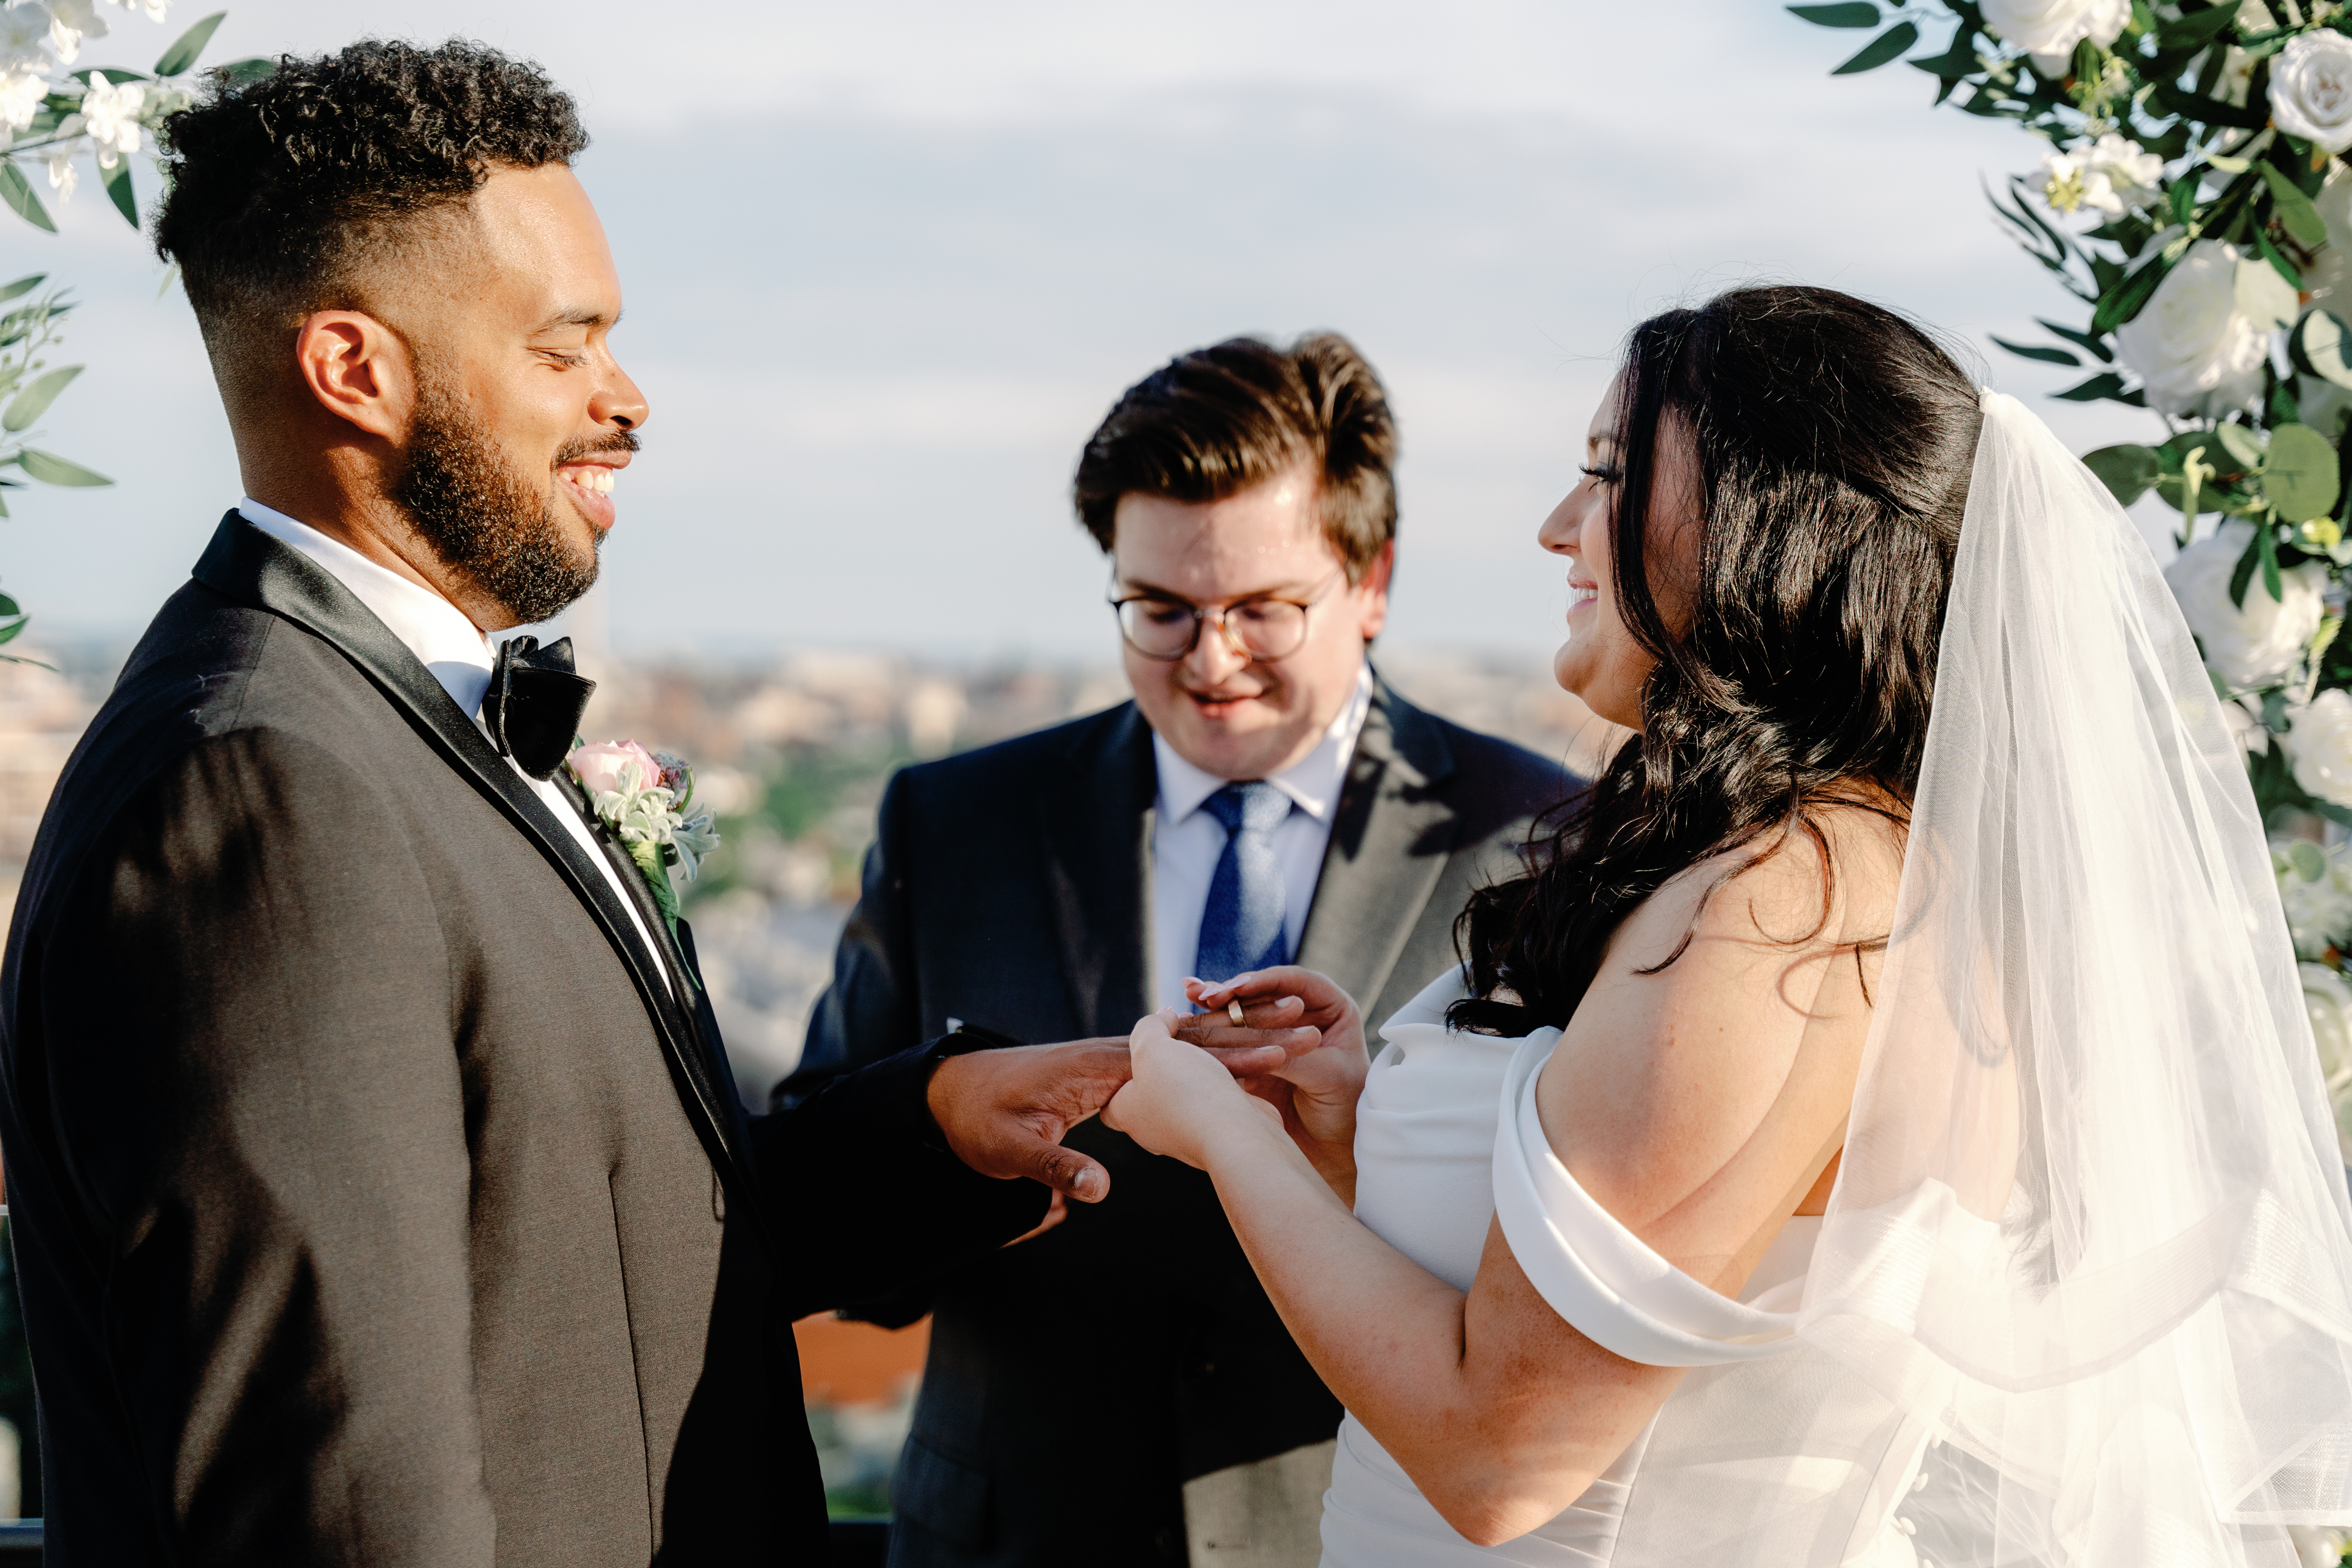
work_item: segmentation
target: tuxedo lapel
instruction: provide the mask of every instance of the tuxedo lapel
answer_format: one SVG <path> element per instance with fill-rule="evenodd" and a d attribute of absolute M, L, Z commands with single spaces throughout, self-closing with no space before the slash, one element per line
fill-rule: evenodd
<path fill-rule="evenodd" d="M 1441 786 L 1455 771 L 1452 751 L 1439 727 L 1381 682 L 1351 759 L 1296 962 L 1328 974 L 1367 1008 L 1379 996 L 1445 868 L 1454 846 L 1454 813 Z"/>
<path fill-rule="evenodd" d="M 1150 837 L 1157 784 L 1150 730 L 1130 702 L 1087 729 L 1069 752 L 1066 776 L 1038 795 L 1047 883 L 1073 1010 L 1082 1028 L 1094 1035 L 1122 1034 L 1149 1009 Z"/>
<path fill-rule="evenodd" d="M 701 990 L 681 962 L 678 993 L 664 983 L 662 967 L 669 953 L 648 952 L 634 930 L 626 907 L 581 844 L 401 641 L 329 572 L 231 511 L 225 518 L 193 573 L 197 581 L 237 602 L 270 611 L 332 645 L 373 682 L 418 733 L 535 845 L 573 889 L 628 969 L 653 1022 L 681 1100 L 713 1163 L 737 1182 L 747 1202 L 754 1194 L 733 1095 L 721 1082 L 698 1026 Z M 656 912 L 646 913 L 648 930 L 667 934 Z"/>

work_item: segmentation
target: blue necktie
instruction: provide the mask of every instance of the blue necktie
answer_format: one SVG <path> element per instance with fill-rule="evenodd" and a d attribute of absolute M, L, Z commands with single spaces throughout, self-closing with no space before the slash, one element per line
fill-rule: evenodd
<path fill-rule="evenodd" d="M 1256 781 L 1227 784 L 1208 798 L 1202 806 L 1226 828 L 1228 840 L 1215 868 L 1199 932 L 1195 973 L 1201 979 L 1215 981 L 1288 961 L 1285 930 L 1286 905 L 1284 880 L 1272 839 L 1276 829 L 1289 815 L 1292 801 L 1272 784 Z"/>

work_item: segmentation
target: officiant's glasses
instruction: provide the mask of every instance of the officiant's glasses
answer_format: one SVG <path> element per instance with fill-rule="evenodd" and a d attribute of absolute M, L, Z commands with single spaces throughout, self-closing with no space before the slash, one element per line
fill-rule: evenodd
<path fill-rule="evenodd" d="M 1165 594 L 1141 594 L 1111 600 L 1127 644 L 1144 657 L 1165 662 L 1185 658 L 1197 646 L 1203 626 L 1213 621 L 1234 649 L 1253 660 L 1272 662 L 1295 655 L 1306 640 L 1308 610 L 1321 603 L 1344 571 L 1342 567 L 1303 602 L 1271 595 L 1254 595 L 1223 605 L 1198 605 Z"/>

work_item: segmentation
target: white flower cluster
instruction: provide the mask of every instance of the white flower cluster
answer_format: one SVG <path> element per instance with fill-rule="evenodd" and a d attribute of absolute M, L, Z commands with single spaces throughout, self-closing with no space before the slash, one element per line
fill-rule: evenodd
<path fill-rule="evenodd" d="M 2131 208 L 2151 208 L 2160 196 L 2164 159 L 2122 135 L 2111 133 L 2100 136 L 2087 152 L 2050 154 L 2043 159 L 2043 197 L 2055 211 L 2070 215 L 2086 206 L 2110 216 L 2120 216 Z"/>
<path fill-rule="evenodd" d="M 659 852 L 666 848 L 674 850 L 676 865 L 689 881 L 698 873 L 699 864 L 719 843 L 713 812 L 708 808 L 688 812 L 692 805 L 691 770 L 683 760 L 667 752 L 655 752 L 656 770 L 650 773 L 637 759 L 623 760 L 611 787 L 596 791 L 593 800 L 598 815 L 608 822 L 641 865 L 650 858 L 657 863 L 669 859 Z"/>
<path fill-rule="evenodd" d="M 107 36 L 110 26 L 96 0 L 0 0 L 0 150 L 30 125 L 51 95 L 80 100 L 79 107 L 37 144 L 54 189 L 69 200 L 78 179 L 71 159 L 87 145 L 103 169 L 112 169 L 125 157 L 141 151 L 142 131 L 189 100 L 184 91 L 137 82 L 114 83 L 94 72 L 86 85 L 62 73 L 79 58 L 85 40 Z M 109 4 L 163 21 L 170 0 L 109 0 Z"/>

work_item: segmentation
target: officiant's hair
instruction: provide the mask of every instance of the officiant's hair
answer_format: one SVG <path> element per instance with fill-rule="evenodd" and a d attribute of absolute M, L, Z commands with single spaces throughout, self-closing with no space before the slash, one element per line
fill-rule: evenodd
<path fill-rule="evenodd" d="M 529 169 L 572 160 L 589 143 L 570 100 L 537 65 L 459 38 L 426 48 L 407 42 L 364 39 L 328 56 L 283 58 L 257 79 L 215 70 L 200 100 L 168 116 L 161 131 L 167 185 L 153 227 L 157 254 L 176 266 L 209 342 L 223 325 L 272 329 L 320 309 L 355 307 L 364 268 L 397 250 L 413 220 L 464 204 L 498 165 Z"/>
<path fill-rule="evenodd" d="M 1641 690 L 1642 726 L 1587 793 L 1551 814 L 1528 849 L 1526 875 L 1475 895 L 1456 928 L 1477 999 L 1456 1005 L 1456 1025 L 1509 1034 L 1568 1021 L 1595 973 L 1607 939 L 1627 914 L 1677 872 L 1724 855 L 1734 857 L 1709 893 L 1807 834 L 1825 867 L 1820 931 L 1831 916 L 1835 871 L 1823 814 L 1846 807 L 1905 825 L 1924 754 L 1940 637 L 1981 419 L 1977 384 L 1927 331 L 1887 309 L 1824 288 L 1745 287 L 1644 321 L 1631 333 L 1621 374 L 1611 538 L 1615 598 L 1627 630 L 1658 660 Z M 1677 634 L 1657 603 L 1649 522 L 1662 425 L 1694 452 L 1703 488 L 1687 627 Z"/>
<path fill-rule="evenodd" d="M 1399 441 L 1383 387 L 1375 371 L 1346 337 L 1328 331 L 1305 334 L 1286 349 L 1246 335 L 1179 355 L 1124 393 L 1087 443 L 1074 479 L 1073 498 L 1080 521 L 1107 554 L 1113 549 L 1117 503 L 1135 492 L 1185 502 L 1219 501 L 1305 464 L 1317 473 L 1324 534 L 1355 584 L 1395 537 L 1398 511 L 1392 472 Z"/>

